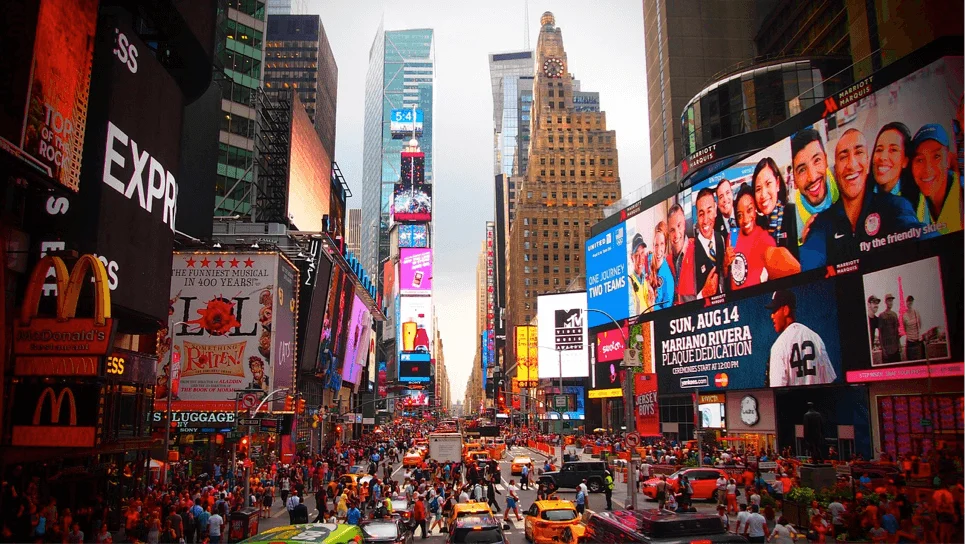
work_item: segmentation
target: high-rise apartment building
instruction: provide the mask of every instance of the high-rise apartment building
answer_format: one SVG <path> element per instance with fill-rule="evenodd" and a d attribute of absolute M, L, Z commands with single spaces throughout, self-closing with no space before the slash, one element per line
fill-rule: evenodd
<path fill-rule="evenodd" d="M 315 126 L 323 147 L 331 160 L 335 160 L 336 116 L 338 68 L 321 19 L 318 15 L 272 15 L 267 20 L 264 81 L 265 90 L 270 94 L 273 90 L 291 90 L 295 92 Z"/>
<path fill-rule="evenodd" d="M 433 140 L 434 38 L 432 29 L 415 29 L 387 31 L 380 27 L 370 49 L 365 91 L 365 112 L 363 132 L 363 155 L 362 206 L 364 222 L 362 230 L 362 263 L 366 270 L 379 272 L 379 289 L 382 285 L 381 264 L 389 255 L 389 211 L 394 184 L 400 179 L 400 158 L 406 139 L 393 139 L 390 122 L 391 110 L 421 110 L 423 114 L 422 134 L 419 138 L 420 148 L 425 154 L 425 180 L 430 184 L 433 180 Z"/>
<path fill-rule="evenodd" d="M 221 81 L 222 95 L 222 114 L 217 172 L 215 180 L 215 216 L 249 216 L 251 212 L 251 184 L 254 178 L 255 127 L 256 123 L 255 100 L 257 91 L 262 85 L 266 22 L 267 13 L 263 1 L 229 0 L 227 14 L 224 23 L 225 45 L 220 50 L 220 58 L 226 78 Z"/>
<path fill-rule="evenodd" d="M 347 210 L 346 223 L 346 248 L 358 258 L 361 254 L 361 222 L 362 210 L 358 208 L 351 208 Z"/>
<path fill-rule="evenodd" d="M 607 129 L 605 111 L 576 111 L 574 104 L 574 78 L 570 72 L 560 30 L 555 24 L 554 16 L 548 12 L 542 15 L 536 55 L 537 72 L 533 89 L 531 136 L 527 171 L 520 187 L 515 219 L 512 224 L 509 245 L 509 266 L 507 288 L 507 338 L 512 338 L 516 326 L 529 323 L 536 314 L 536 296 L 541 293 L 563 290 L 572 278 L 584 275 L 583 242 L 589 235 L 590 226 L 603 218 L 603 208 L 620 199 L 621 193 L 615 131 Z M 507 351 L 513 347 L 509 341 Z"/>

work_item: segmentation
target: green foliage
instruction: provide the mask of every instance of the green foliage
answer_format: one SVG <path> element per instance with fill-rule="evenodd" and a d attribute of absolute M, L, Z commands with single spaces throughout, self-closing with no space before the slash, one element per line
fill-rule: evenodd
<path fill-rule="evenodd" d="M 826 507 L 827 505 L 836 500 L 842 503 L 854 497 L 850 485 L 843 483 L 839 483 L 834 486 L 821 489 L 816 495 L 816 500 L 818 500 L 819 504 Z"/>
<path fill-rule="evenodd" d="M 816 496 L 814 489 L 807 487 L 798 486 L 793 488 L 785 494 L 785 500 L 801 504 L 809 505 L 815 500 Z"/>
<path fill-rule="evenodd" d="M 688 457 L 683 463 L 683 466 L 689 468 L 698 467 L 698 460 L 692 457 Z"/>

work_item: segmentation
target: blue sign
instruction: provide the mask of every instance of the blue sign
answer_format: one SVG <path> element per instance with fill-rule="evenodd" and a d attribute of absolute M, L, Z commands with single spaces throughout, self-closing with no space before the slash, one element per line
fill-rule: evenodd
<path fill-rule="evenodd" d="M 483 391 L 486 391 L 487 379 L 487 369 L 492 363 L 492 359 L 491 352 L 489 348 L 489 332 L 488 330 L 481 333 L 482 365 L 481 371 Z"/>
<path fill-rule="evenodd" d="M 397 226 L 398 232 L 398 244 L 399 248 L 425 248 L 429 247 L 428 240 L 428 225 L 424 224 L 400 224 Z"/>
<path fill-rule="evenodd" d="M 563 394 L 568 397 L 568 402 L 572 399 L 573 403 L 568 406 L 571 410 L 562 411 L 563 420 L 581 420 L 585 419 L 585 403 L 584 398 L 586 389 L 582 386 L 563 386 Z"/>
<path fill-rule="evenodd" d="M 587 308 L 600 310 L 607 313 L 616 320 L 622 320 L 630 316 L 630 300 L 628 296 L 628 279 L 625 223 L 620 223 L 586 242 L 587 288 Z M 606 316 L 598 312 L 588 311 L 588 326 L 592 327 L 612 323 Z"/>
<path fill-rule="evenodd" d="M 398 365 L 399 369 L 399 381 L 404 382 L 429 382 L 431 379 L 431 356 L 429 353 L 417 352 L 400 352 Z"/>
<path fill-rule="evenodd" d="M 418 109 L 414 110 L 410 109 L 393 109 L 390 115 L 390 131 L 394 139 L 403 139 L 407 137 L 412 137 L 414 131 L 416 137 L 421 136 L 423 129 L 423 110 Z"/>

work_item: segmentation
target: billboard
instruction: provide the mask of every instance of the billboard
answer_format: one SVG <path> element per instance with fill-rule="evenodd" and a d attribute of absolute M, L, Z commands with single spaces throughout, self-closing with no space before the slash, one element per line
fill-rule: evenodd
<path fill-rule="evenodd" d="M 488 379 L 488 368 L 492 366 L 492 355 L 488 347 L 490 340 L 489 331 L 484 330 L 480 335 L 481 365 L 481 374 L 482 390 L 485 396 L 489 396 L 487 387 Z"/>
<path fill-rule="evenodd" d="M 431 308 L 431 297 L 400 297 L 400 331 L 399 338 L 401 338 L 400 351 L 420 351 L 431 354 L 431 344 L 433 336 Z"/>
<path fill-rule="evenodd" d="M 429 229 L 427 224 L 401 224 L 397 226 L 398 232 L 398 242 L 399 248 L 425 248 L 429 247 L 428 232 Z"/>
<path fill-rule="evenodd" d="M 423 390 L 416 390 L 414 391 L 408 391 L 400 401 L 404 408 L 415 407 L 427 407 L 429 403 L 428 393 Z"/>
<path fill-rule="evenodd" d="M 557 419 L 557 415 L 553 412 L 559 412 L 562 416 L 563 420 L 585 420 L 585 387 L 581 386 L 568 386 L 564 385 L 562 389 L 562 397 L 565 397 L 565 407 L 556 403 L 560 402 L 559 387 L 555 386 L 545 388 L 545 392 L 549 397 L 554 397 L 547 405 L 547 412 L 541 416 L 547 419 Z"/>
<path fill-rule="evenodd" d="M 433 254 L 431 248 L 404 248 L 400 250 L 399 266 L 400 270 L 399 286 L 401 295 L 431 295 L 432 285 Z"/>
<path fill-rule="evenodd" d="M 326 230 L 323 226 L 322 217 L 330 213 L 330 206 L 332 198 L 331 181 L 332 166 L 331 159 L 322 145 L 315 127 L 298 98 L 298 93 L 292 93 L 292 112 L 289 170 L 289 186 L 287 198 L 288 216 L 294 228 L 301 231 L 320 232 Z"/>
<path fill-rule="evenodd" d="M 377 364 L 377 376 L 376 385 L 378 396 L 384 399 L 387 395 L 387 388 L 388 378 L 387 365 L 386 361 L 379 361 Z"/>
<path fill-rule="evenodd" d="M 538 374 L 537 345 L 537 326 L 517 326 L 515 329 L 515 350 L 517 366 L 516 369 L 516 377 L 520 387 L 527 388 L 538 386 L 539 373 Z"/>
<path fill-rule="evenodd" d="M 496 318 L 495 295 L 495 288 L 496 284 L 495 277 L 494 252 L 495 231 L 495 222 L 486 221 L 486 257 L 485 296 L 486 306 L 485 317 L 486 341 L 483 346 L 488 355 L 488 359 L 493 366 L 501 366 L 501 361 L 497 359 L 497 353 L 495 347 L 496 334 L 495 329 Z"/>
<path fill-rule="evenodd" d="M 586 292 L 565 293 L 538 295 L 537 317 L 539 325 L 537 330 L 538 344 L 538 376 L 543 379 L 560 377 L 567 378 L 584 378 L 589 376 L 587 344 L 588 340 L 586 316 L 587 301 Z"/>
<path fill-rule="evenodd" d="M 424 119 L 423 110 L 419 109 L 393 109 L 390 113 L 390 132 L 393 139 L 402 139 L 417 138 L 421 136 L 423 131 L 423 121 Z"/>
<path fill-rule="evenodd" d="M 346 347 L 344 351 L 342 368 L 341 373 L 344 381 L 348 381 L 357 386 L 365 358 L 367 357 L 368 341 L 371 333 L 372 317 L 367 307 L 358 295 L 354 295 L 347 333 Z"/>
<path fill-rule="evenodd" d="M 833 279 L 773 292 L 692 312 L 665 313 L 653 321 L 657 370 L 663 394 L 698 390 L 702 392 L 770 387 L 798 387 L 842 382 L 842 376 L 837 304 Z"/>
<path fill-rule="evenodd" d="M 658 400 L 658 380 L 656 374 L 641 373 L 634 374 L 634 412 L 636 432 L 643 436 L 662 436 Z"/>
<path fill-rule="evenodd" d="M 782 136 L 772 144 L 714 175 L 689 181 L 689 188 L 640 212 L 638 204 L 622 211 L 623 222 L 591 238 L 586 245 L 589 307 L 603 309 L 618 319 L 702 299 L 715 305 L 734 293 L 782 278 L 800 276 L 803 281 L 821 278 L 821 271 L 848 272 L 859 270 L 878 253 L 900 258 L 900 253 L 919 242 L 962 230 L 962 167 L 954 158 L 956 135 L 962 131 L 959 110 L 963 95 L 962 56 L 944 56 L 910 73 L 897 73 L 897 64 L 833 97 L 775 128 Z M 627 281 L 620 280 L 619 243 L 625 248 Z M 590 317 L 591 327 L 603 324 L 602 318 Z"/>
<path fill-rule="evenodd" d="M 291 385 L 293 374 L 297 274 L 290 262 L 281 264 L 279 255 L 264 253 L 187 253 L 175 252 L 171 284 L 170 342 L 172 353 L 172 374 L 179 382 L 173 403 L 174 410 L 233 410 L 236 389 L 261 389 L 267 393 L 277 386 Z M 159 362 L 158 380 L 168 380 L 168 359 L 163 357 Z M 157 398 L 155 410 L 164 409 L 165 400 Z"/>
<path fill-rule="evenodd" d="M 399 382 L 429 382 L 431 379 L 431 357 L 429 353 L 417 352 L 401 352 L 398 359 L 399 377 Z"/>
<path fill-rule="evenodd" d="M 7 60 L 1 63 L 5 76 L 0 88 L 5 104 L 4 112 L 0 114 L 0 148 L 51 178 L 54 182 L 75 192 L 79 190 L 82 152 L 84 145 L 99 0 L 41 0 L 5 6 L 4 23 L 0 24 Z M 138 59 L 130 56 L 130 45 L 124 33 L 114 36 L 116 63 L 137 72 Z"/>
<path fill-rule="evenodd" d="M 432 218 L 432 185 L 423 183 L 396 183 L 393 190 L 391 215 L 394 222 L 429 222 Z"/>

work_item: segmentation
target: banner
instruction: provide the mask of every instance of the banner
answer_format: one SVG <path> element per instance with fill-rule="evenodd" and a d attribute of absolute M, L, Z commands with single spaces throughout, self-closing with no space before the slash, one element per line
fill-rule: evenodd
<path fill-rule="evenodd" d="M 399 287 L 401 295 L 431 295 L 432 287 L 433 254 L 431 248 L 404 248 L 400 250 L 399 268 L 400 267 Z"/>
<path fill-rule="evenodd" d="M 516 376 L 519 381 L 520 387 L 528 388 L 538 386 L 538 381 L 539 377 L 538 372 L 536 347 L 537 339 L 537 326 L 518 326 L 515 328 L 516 340 L 515 348 L 517 367 L 517 372 Z"/>
<path fill-rule="evenodd" d="M 656 374 L 636 373 L 634 377 L 634 408 L 636 432 L 643 436 L 661 436 L 660 416 L 658 402 L 658 382 Z"/>

